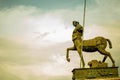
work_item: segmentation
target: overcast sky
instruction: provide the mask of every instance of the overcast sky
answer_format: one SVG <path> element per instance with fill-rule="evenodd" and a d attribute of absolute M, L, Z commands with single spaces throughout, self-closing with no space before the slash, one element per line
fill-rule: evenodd
<path fill-rule="evenodd" d="M 79 68 L 80 59 L 77 52 L 70 52 L 71 63 L 68 63 L 65 58 L 66 52 L 66 48 L 69 47 L 73 46 L 73 44 L 71 38 L 72 32 L 74 28 L 72 25 L 72 21 L 75 20 L 79 21 L 82 26 L 83 20 L 83 4 L 84 0 L 0 0 L 0 79 L 5 80 L 60 80 L 72 80 L 72 75 L 71 71 L 75 68 Z M 86 20 L 84 30 L 84 39 L 90 39 L 95 37 L 96 36 L 103 36 L 111 40 L 113 47 L 112 49 L 107 48 L 106 50 L 110 52 L 116 62 L 116 66 L 120 66 L 120 53 L 119 55 L 120 49 L 120 33 L 119 35 L 120 29 L 120 8 L 119 10 L 120 4 L 120 0 L 87 0 L 86 16 Z M 102 60 L 103 56 L 104 55 L 101 55 L 97 52 L 90 54 L 83 52 L 84 58 L 86 63 L 86 67 L 88 67 L 87 64 L 89 60 L 95 59 Z M 111 66 L 111 62 L 109 58 L 108 58 L 106 62 Z"/>

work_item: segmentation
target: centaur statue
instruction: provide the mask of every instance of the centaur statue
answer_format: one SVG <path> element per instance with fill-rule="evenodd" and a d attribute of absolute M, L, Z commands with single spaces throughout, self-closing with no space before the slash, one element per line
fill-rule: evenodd
<path fill-rule="evenodd" d="M 82 50 L 86 52 L 93 52 L 97 51 L 101 54 L 105 56 L 104 57 L 102 61 L 102 62 L 106 62 L 105 61 L 108 56 L 111 60 L 112 62 L 112 67 L 115 67 L 115 62 L 112 57 L 110 53 L 105 50 L 105 49 L 107 45 L 107 41 L 109 44 L 109 48 L 112 48 L 112 45 L 110 40 L 103 37 L 96 37 L 92 39 L 88 40 L 83 40 L 82 42 L 83 28 L 79 23 L 78 21 L 73 21 L 73 26 L 75 27 L 73 31 L 72 38 L 72 40 L 74 44 L 74 46 L 72 47 L 67 48 L 66 58 L 69 63 L 70 61 L 69 54 L 69 50 L 76 51 L 76 49 L 81 59 L 82 63 L 82 66 L 84 69 L 85 65 L 85 64 L 82 53 Z"/>

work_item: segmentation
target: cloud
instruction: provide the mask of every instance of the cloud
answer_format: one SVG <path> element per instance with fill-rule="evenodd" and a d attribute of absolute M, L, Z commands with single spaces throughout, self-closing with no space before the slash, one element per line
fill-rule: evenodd
<path fill-rule="evenodd" d="M 119 21 L 120 18 L 118 16 L 120 15 L 119 12 L 120 14 L 119 5 L 119 0 L 113 0 L 115 1 L 111 0 L 107 0 L 105 1 L 99 0 L 95 0 L 95 4 L 88 4 L 90 3 L 87 4 L 86 13 L 86 25 L 91 25 L 96 24 L 94 25 L 99 25 L 103 26 L 105 24 L 109 24 L 113 22 Z M 94 7 L 91 7 L 92 6 Z"/>
<path fill-rule="evenodd" d="M 17 6 L 19 7 L 15 7 L 6 9 L 2 9 L 0 12 L 0 19 L 1 17 L 0 22 L 0 27 L 1 25 L 0 30 L 1 35 L 0 33 L 0 35 L 6 37 L 4 36 L 11 37 L 15 37 L 20 36 L 17 38 L 21 38 L 22 37 L 31 31 L 32 28 L 26 25 L 27 24 L 23 21 L 27 20 L 25 19 L 30 16 L 34 13 L 34 14 L 38 12 L 37 11 L 36 8 L 32 7 Z"/>
<path fill-rule="evenodd" d="M 21 80 L 21 78 L 20 78 L 15 75 L 14 75 L 7 71 L 6 66 L 0 63 L 0 72 L 1 70 L 0 75 L 0 79 L 7 80 L 9 79 L 14 80 Z"/>
<path fill-rule="evenodd" d="M 47 32 L 46 32 L 42 34 L 38 32 L 34 32 L 39 35 L 35 38 L 38 39 L 42 39 L 51 33 Z"/>
<path fill-rule="evenodd" d="M 0 79 L 7 79 L 3 76 L 7 76 L 7 73 L 9 76 L 7 77 L 14 80 L 14 78 L 19 80 L 29 80 L 30 78 L 38 80 L 41 79 L 49 80 L 51 77 L 51 79 L 55 78 L 58 79 L 57 76 L 60 78 L 60 76 L 65 78 L 70 76 L 69 72 L 67 71 L 71 70 L 72 67 L 69 67 L 69 69 L 67 64 L 66 66 L 65 55 L 64 50 L 60 48 L 62 47 L 64 48 L 65 46 L 63 45 L 64 43 L 60 45 L 57 44 L 52 46 L 44 47 L 38 49 L 34 48 L 30 48 L 22 45 L 16 44 L 10 40 L 3 38 L 2 37 L 0 45 L 2 43 L 0 52 L 1 51 L 0 57 L 1 55 L 0 61 L 1 65 L 0 69 L 3 71 L 5 70 L 2 77 L 0 77 Z M 50 77 L 48 78 L 44 77 L 46 76 Z M 2 47 L 3 47 L 5 48 L 3 49 Z M 4 52 L 5 51 L 7 52 Z M 4 68 L 1 68 L 2 67 Z M 59 74 L 56 74 L 57 73 Z"/>
<path fill-rule="evenodd" d="M 34 40 L 37 35 L 38 34 L 34 34 L 34 32 L 40 32 L 41 34 L 50 33 L 45 39 L 46 40 L 62 41 L 63 38 L 64 37 L 59 34 L 63 33 L 61 34 L 66 34 L 65 30 L 64 30 L 66 25 L 65 24 L 64 20 L 63 19 L 60 14 L 50 12 L 46 12 L 34 7 L 17 6 L 17 7 L 12 8 L 8 9 L 4 9 L 0 11 L 0 33 L 1 33 L 0 35 L 6 37 L 4 36 L 9 37 L 15 39 L 21 42 L 27 43 L 30 44 L 28 43 L 32 43 L 34 42 L 30 42 Z M 68 32 L 71 30 L 67 29 L 67 33 Z M 65 36 L 67 37 L 66 39 L 69 37 Z M 22 37 L 22 41 L 21 39 Z M 58 35 L 60 36 L 57 36 Z"/>

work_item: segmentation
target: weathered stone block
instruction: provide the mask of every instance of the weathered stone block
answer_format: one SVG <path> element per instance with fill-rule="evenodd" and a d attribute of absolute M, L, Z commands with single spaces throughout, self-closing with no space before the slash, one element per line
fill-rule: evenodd
<path fill-rule="evenodd" d="M 100 67 L 98 68 L 79 68 L 73 69 L 72 73 L 73 71 L 73 78 L 72 76 L 73 80 L 79 80 L 90 79 L 103 78 L 111 78 L 118 77 L 118 67 L 102 67 L 104 68 Z"/>

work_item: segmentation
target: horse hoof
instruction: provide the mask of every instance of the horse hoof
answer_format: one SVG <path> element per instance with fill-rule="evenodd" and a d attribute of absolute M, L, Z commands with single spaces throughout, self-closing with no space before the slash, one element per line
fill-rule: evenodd
<path fill-rule="evenodd" d="M 70 62 L 70 58 L 67 58 L 67 61 Z"/>
<path fill-rule="evenodd" d="M 112 67 L 115 67 L 115 64 L 113 64 Z"/>

